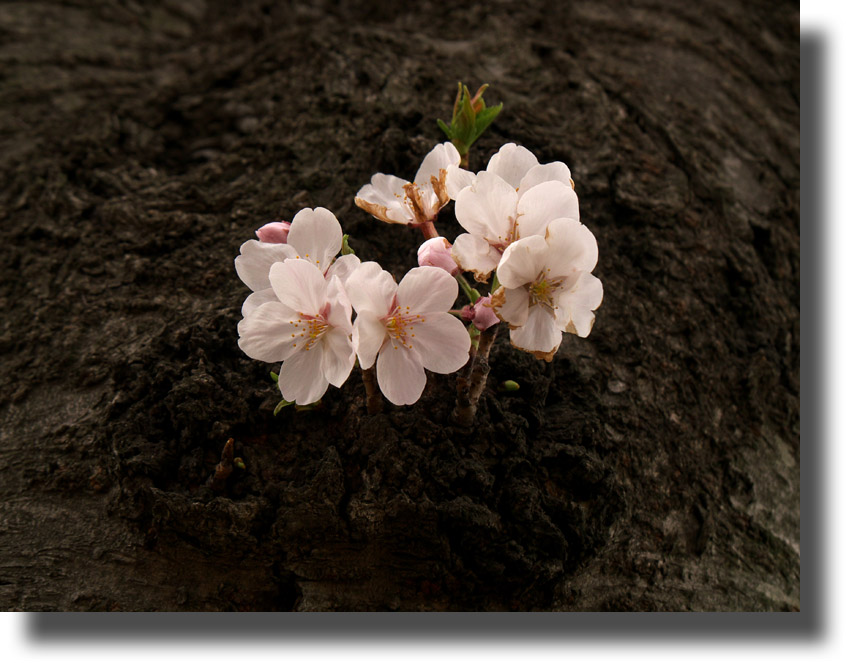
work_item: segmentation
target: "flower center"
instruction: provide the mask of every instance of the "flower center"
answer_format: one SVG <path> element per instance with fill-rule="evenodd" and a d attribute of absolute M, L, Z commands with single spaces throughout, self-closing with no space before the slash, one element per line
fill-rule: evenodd
<path fill-rule="evenodd" d="M 300 314 L 299 318 L 294 324 L 294 332 L 291 337 L 301 336 L 304 340 L 304 346 L 301 348 L 308 351 L 318 342 L 320 338 L 329 328 L 329 324 L 323 316 L 313 316 L 304 314 Z M 293 347 L 297 347 L 296 343 Z"/>
<path fill-rule="evenodd" d="M 548 269 L 542 272 L 529 287 L 529 307 L 539 305 L 553 311 L 556 307 L 553 301 L 553 295 L 564 279 L 548 279 Z"/>
<path fill-rule="evenodd" d="M 406 306 L 405 307 L 397 306 L 385 320 L 385 324 L 393 345 L 394 349 L 399 348 L 398 344 L 410 349 L 413 347 L 414 329 L 414 324 L 425 322 L 425 318 L 419 315 L 410 313 L 410 307 Z"/>

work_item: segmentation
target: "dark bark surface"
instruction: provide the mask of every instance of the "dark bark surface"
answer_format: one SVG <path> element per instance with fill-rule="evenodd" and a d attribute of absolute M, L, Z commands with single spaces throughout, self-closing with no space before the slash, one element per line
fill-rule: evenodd
<path fill-rule="evenodd" d="M 0 240 L 3 244 L 0 346 L 0 608 L 31 610 L 443 610 L 797 610 L 799 606 L 799 12 L 796 3 L 709 1 L 462 3 L 312 3 L 168 1 L 24 2 L 0 4 Z M 456 376 L 432 376 L 419 404 L 368 416 L 358 375 L 312 411 L 271 413 L 278 397 L 266 364 L 248 359 L 236 345 L 240 305 L 247 293 L 232 269 L 239 245 L 259 226 L 310 205 L 335 211 L 361 258 L 376 260 L 399 277 L 414 264 L 418 235 L 374 220 L 353 206 L 353 195 L 377 170 L 409 177 L 440 136 L 433 119 L 449 115 L 455 82 L 492 83 L 488 100 L 506 108 L 470 156 L 475 170 L 504 142 L 522 143 L 545 161 L 563 160 L 572 168 L 584 222 L 597 236 L 605 298 L 589 339 L 568 336 L 551 365 L 513 349 L 502 332 L 492 350 L 490 381 L 471 432 L 450 425 Z M 209 486 L 228 438 L 246 467 Z M 453 239 L 459 227 L 446 212 L 441 232 Z M 523 385 L 517 393 L 498 393 L 507 378 Z"/>

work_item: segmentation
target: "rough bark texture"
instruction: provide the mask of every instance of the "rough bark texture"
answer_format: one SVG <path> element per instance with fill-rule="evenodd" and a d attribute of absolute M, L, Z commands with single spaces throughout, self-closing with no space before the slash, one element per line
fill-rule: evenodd
<path fill-rule="evenodd" d="M 671 0 L 487 3 L 311 3 L 83 0 L 0 4 L 0 240 L 3 244 L 0 347 L 0 608 L 34 610 L 443 610 L 797 610 L 799 606 L 799 7 L 794 3 Z M 240 305 L 247 293 L 232 269 L 238 247 L 259 225 L 307 206 L 326 206 L 339 216 L 357 252 L 400 275 L 414 263 L 418 235 L 381 224 L 354 207 L 354 193 L 377 170 L 409 177 L 440 136 L 433 119 L 448 116 L 456 81 L 492 84 L 488 97 L 505 111 L 472 152 L 470 166 L 479 169 L 503 142 L 513 141 L 572 167 L 584 221 L 597 235 L 605 299 L 589 339 L 567 336 L 553 364 L 513 349 L 502 332 L 491 354 L 491 375 L 472 431 L 450 425 L 455 377 L 433 376 L 419 404 L 368 416 L 359 378 L 329 392 L 317 411 L 271 413 L 278 398 L 266 365 L 243 356 L 236 344 Z M 246 467 L 210 482 L 229 437 Z M 452 239 L 459 228 L 447 212 L 439 226 Z M 523 385 L 517 393 L 496 390 L 508 378 Z"/>

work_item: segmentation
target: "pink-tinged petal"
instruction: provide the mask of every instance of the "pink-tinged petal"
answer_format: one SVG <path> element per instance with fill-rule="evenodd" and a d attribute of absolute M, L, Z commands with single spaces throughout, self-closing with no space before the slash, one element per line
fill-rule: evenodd
<path fill-rule="evenodd" d="M 260 306 L 238 324 L 239 346 L 249 357 L 262 361 L 271 362 L 283 361 L 296 352 L 299 329 L 294 326 L 299 319 L 297 312 L 279 302 L 268 302 Z"/>
<path fill-rule="evenodd" d="M 456 198 L 455 215 L 461 226 L 471 234 L 481 237 L 492 243 L 503 243 L 508 241 L 516 214 L 518 196 L 516 190 L 504 180 L 495 174 L 483 171 L 479 173 L 474 183 L 460 192 Z"/>
<path fill-rule="evenodd" d="M 317 401 L 325 394 L 329 383 L 323 372 L 323 359 L 324 351 L 321 343 L 317 343 L 308 350 L 303 350 L 295 353 L 282 364 L 278 376 L 278 382 L 283 398 L 288 401 L 295 402 L 299 405 L 306 405 Z"/>
<path fill-rule="evenodd" d="M 451 254 L 451 247 L 448 241 L 443 237 L 434 237 L 424 242 L 418 249 L 417 253 L 419 266 L 430 266 L 439 268 L 444 270 L 453 276 L 458 273 L 459 269 Z"/>
<path fill-rule="evenodd" d="M 424 266 L 411 269 L 400 282 L 396 293 L 397 303 L 401 310 L 406 309 L 413 314 L 426 314 L 432 312 L 445 312 L 452 306 L 458 295 L 458 283 L 450 274 L 443 270 L 435 267 Z"/>
<path fill-rule="evenodd" d="M 300 313 L 307 315 L 316 316 L 320 314 L 326 302 L 326 282 L 321 271 L 309 261 L 300 259 L 290 259 L 283 263 L 275 263 L 270 269 L 270 282 L 276 296 L 282 303 Z"/>
<path fill-rule="evenodd" d="M 454 145 L 450 142 L 445 142 L 434 147 L 426 156 L 423 160 L 415 176 L 414 181 L 419 186 L 424 185 L 431 186 L 430 177 L 440 178 L 440 170 L 445 170 L 451 165 L 457 166 L 460 161 L 460 156 Z"/>
<path fill-rule="evenodd" d="M 357 316 L 353 328 L 352 340 L 354 349 L 358 357 L 361 368 L 366 369 L 370 368 L 376 360 L 378 352 L 384 346 L 388 334 L 384 323 L 379 317 L 368 311 L 362 311 Z"/>
<path fill-rule="evenodd" d="M 550 310 L 540 305 L 530 307 L 528 317 L 524 325 L 511 329 L 510 336 L 512 344 L 519 349 L 532 353 L 537 357 L 550 361 L 561 343 L 562 335 Z"/>
<path fill-rule="evenodd" d="M 355 354 L 352 342 L 348 334 L 339 329 L 333 329 L 326 332 L 321 339 L 323 346 L 323 373 L 326 379 L 335 387 L 340 387 L 348 378 L 355 362 Z"/>
<path fill-rule="evenodd" d="M 256 240 L 249 240 L 240 246 L 240 254 L 235 260 L 235 268 L 239 277 L 251 290 L 256 291 L 270 287 L 269 274 L 270 268 L 274 263 L 283 261 L 289 258 L 296 257 L 296 251 L 291 247 L 285 244 L 271 244 L 260 242 Z"/>
<path fill-rule="evenodd" d="M 370 261 L 364 263 L 348 277 L 345 288 L 354 309 L 359 314 L 365 311 L 369 311 L 380 318 L 385 317 L 390 312 L 390 308 L 397 290 L 397 286 L 391 274 L 383 269 L 375 262 Z"/>
<path fill-rule="evenodd" d="M 470 337 L 464 325 L 461 321 L 448 313 L 434 313 L 426 315 L 425 322 L 416 322 L 413 326 L 413 337 L 409 336 L 407 340 L 411 345 L 418 352 L 424 368 L 436 373 L 447 374 L 456 371 L 466 364 L 469 357 L 470 343 Z M 382 354 L 393 351 L 388 347 Z"/>
<path fill-rule="evenodd" d="M 337 276 L 344 285 L 348 278 L 361 264 L 360 259 L 356 256 L 351 254 L 338 257 L 331 265 L 325 275 L 328 282 L 333 276 Z"/>
<path fill-rule="evenodd" d="M 544 236 L 551 220 L 564 217 L 578 219 L 579 215 L 578 197 L 570 185 L 557 181 L 551 181 L 539 184 L 531 188 L 521 197 L 517 206 L 519 215 L 518 220 L 517 233 L 520 238 L 536 235 Z"/>
<path fill-rule="evenodd" d="M 308 260 L 316 265 L 323 273 L 327 270 L 331 261 L 339 252 L 341 248 L 343 233 L 339 222 L 332 212 L 324 208 L 319 207 L 314 209 L 307 208 L 299 211 L 293 219 L 288 238 L 288 245 L 294 247 L 297 253 L 296 257 Z"/>
<path fill-rule="evenodd" d="M 571 183 L 571 173 L 569 168 L 562 162 L 559 161 L 546 164 L 540 164 L 530 169 L 522 179 L 519 184 L 518 193 L 522 196 L 529 189 L 544 182 L 551 181 L 559 181 L 572 188 Z"/>
<path fill-rule="evenodd" d="M 512 143 L 508 143 L 502 146 L 498 152 L 491 157 L 486 170 L 497 175 L 503 179 L 515 189 L 519 186 L 522 179 L 538 162 L 537 158 L 526 148 Z"/>
<path fill-rule="evenodd" d="M 382 221 L 403 224 L 411 223 L 414 219 L 414 215 L 406 202 L 406 195 L 403 187 L 408 184 L 408 181 L 394 176 L 378 173 L 371 178 L 371 183 L 362 187 L 356 195 L 355 204 Z"/>
<path fill-rule="evenodd" d="M 482 238 L 465 233 L 458 236 L 452 248 L 452 256 L 462 271 L 472 271 L 476 280 L 480 282 L 487 282 L 491 272 L 495 270 L 501 258 L 501 254 Z"/>
<path fill-rule="evenodd" d="M 597 264 L 598 252 L 596 238 L 590 230 L 576 219 L 554 219 L 547 228 L 546 241 L 550 248 L 549 259 L 550 277 L 565 276 L 577 271 L 591 272 Z"/>
<path fill-rule="evenodd" d="M 492 306 L 497 315 L 511 326 L 519 326 L 524 325 L 528 317 L 529 305 L 529 296 L 527 287 L 522 287 L 515 289 L 510 289 L 503 287 L 499 287 L 492 295 L 491 300 Z"/>
<path fill-rule="evenodd" d="M 256 234 L 261 242 L 270 243 L 278 243 L 282 244 L 287 243 L 287 239 L 291 226 L 291 222 L 271 222 L 256 230 Z"/>
<path fill-rule="evenodd" d="M 352 312 L 352 308 L 346 290 L 338 277 L 332 277 L 327 283 L 327 292 L 326 296 L 328 308 L 328 312 L 327 321 L 331 326 L 340 330 L 347 335 L 352 334 L 352 324 L 351 320 Z"/>
<path fill-rule="evenodd" d="M 472 185 L 476 179 L 476 174 L 470 171 L 463 169 L 456 165 L 451 165 L 447 168 L 446 183 L 446 190 L 451 200 L 456 200 L 457 196 L 463 189 Z"/>
<path fill-rule="evenodd" d="M 494 311 L 490 295 L 478 299 L 473 307 L 474 311 L 473 323 L 476 328 L 483 331 L 500 322 L 499 318 Z"/>
<path fill-rule="evenodd" d="M 593 312 L 601 305 L 603 297 L 603 289 L 600 279 L 587 272 L 583 272 L 575 280 L 574 284 L 566 290 L 562 288 L 556 294 L 556 323 L 559 329 L 571 333 L 575 333 L 581 337 L 587 337 L 592 329 L 595 317 Z"/>
<path fill-rule="evenodd" d="M 533 281 L 544 268 L 547 260 L 548 245 L 542 236 L 529 236 L 508 246 L 504 252 L 497 271 L 497 277 L 500 283 L 510 289 L 515 289 Z"/>
<path fill-rule="evenodd" d="M 377 362 L 377 381 L 382 392 L 389 401 L 396 405 L 411 405 L 419 399 L 425 387 L 426 381 L 425 371 L 419 357 L 414 350 L 409 350 L 400 345 L 386 344 L 385 348 L 380 352 Z"/>
<path fill-rule="evenodd" d="M 247 317 L 254 311 L 264 303 L 278 301 L 271 287 L 254 292 L 246 298 L 241 310 L 242 317 Z"/>

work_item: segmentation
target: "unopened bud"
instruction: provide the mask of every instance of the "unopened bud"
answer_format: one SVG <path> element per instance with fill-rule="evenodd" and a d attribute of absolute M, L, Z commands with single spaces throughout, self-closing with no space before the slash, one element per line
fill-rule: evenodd
<path fill-rule="evenodd" d="M 288 234 L 290 230 L 291 222 L 273 222 L 266 224 L 257 230 L 256 234 L 261 242 L 279 244 L 283 244 L 287 243 Z"/>
<path fill-rule="evenodd" d="M 520 390 L 520 385 L 515 381 L 511 380 L 507 380 L 502 383 L 502 388 L 506 391 L 514 392 Z"/>
<path fill-rule="evenodd" d="M 479 330 L 483 331 L 500 322 L 499 319 L 491 306 L 491 296 L 487 295 L 478 299 L 473 306 L 474 311 L 474 315 L 472 319 L 473 323 Z"/>
<path fill-rule="evenodd" d="M 443 269 L 451 275 L 457 274 L 459 270 L 458 266 L 452 257 L 450 252 L 451 246 L 447 240 L 443 237 L 434 237 L 424 242 L 418 249 L 418 262 L 420 266 L 431 266 Z"/>

